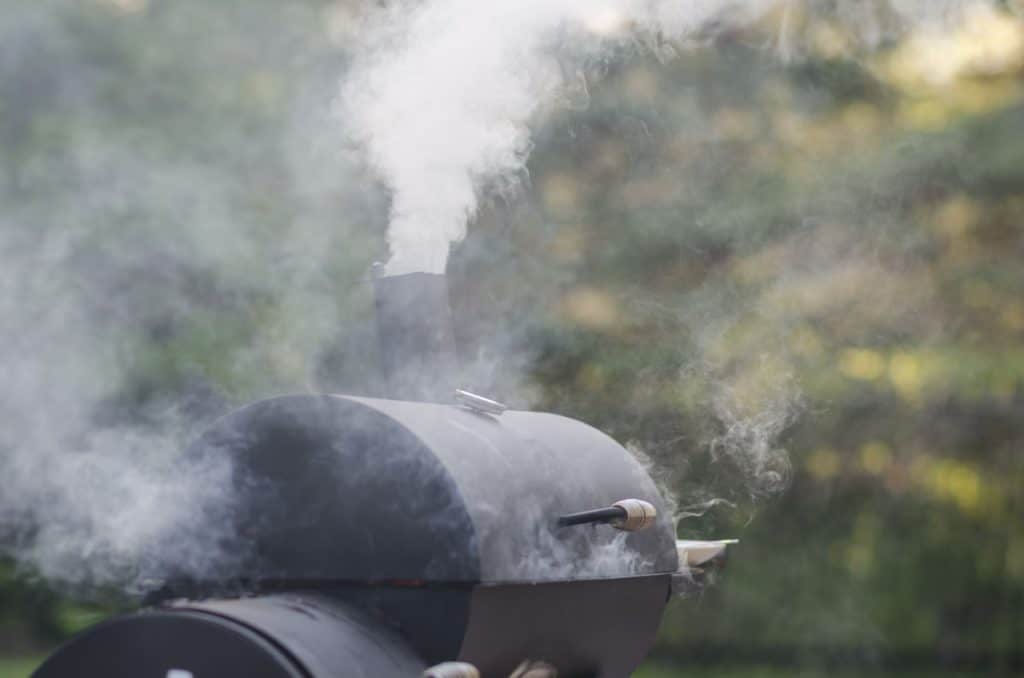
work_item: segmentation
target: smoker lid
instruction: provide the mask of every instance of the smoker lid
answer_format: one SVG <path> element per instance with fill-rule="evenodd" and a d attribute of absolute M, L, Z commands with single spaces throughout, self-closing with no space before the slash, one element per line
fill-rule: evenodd
<path fill-rule="evenodd" d="M 229 577 L 256 580 L 465 584 L 623 577 L 676 571 L 675 533 L 668 509 L 643 467 L 613 439 L 578 421 L 551 414 L 511 411 L 495 417 L 455 406 L 332 395 L 296 395 L 271 399 L 248 406 L 219 420 L 190 449 L 191 455 L 230 454 L 234 463 L 233 512 L 241 562 Z M 559 528 L 554 524 L 560 514 L 605 506 L 626 497 L 651 501 L 659 511 L 657 524 L 644 532 L 624 533 L 605 525 Z"/>

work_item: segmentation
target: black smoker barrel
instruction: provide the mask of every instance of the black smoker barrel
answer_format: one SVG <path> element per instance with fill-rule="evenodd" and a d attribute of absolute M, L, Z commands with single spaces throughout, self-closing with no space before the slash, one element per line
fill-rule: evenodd
<path fill-rule="evenodd" d="M 618 443 L 589 425 L 557 415 L 517 411 L 487 413 L 464 406 L 334 395 L 295 395 L 254 403 L 218 420 L 187 452 L 197 458 L 225 455 L 233 461 L 233 484 L 225 490 L 238 540 L 238 563 L 224 581 L 192 582 L 179 590 L 169 586 L 165 603 L 100 625 L 71 641 L 38 670 L 38 678 L 78 676 L 186 678 L 268 676 L 414 678 L 428 666 L 449 661 L 470 662 L 486 677 L 508 677 L 524 659 L 548 662 L 564 677 L 625 677 L 637 667 L 652 643 L 678 566 L 674 529 L 668 508 L 642 465 Z M 613 524 L 559 525 L 559 518 L 583 512 Z M 639 506 L 636 532 L 613 526 Z M 593 511 L 618 505 L 621 510 Z"/>
<path fill-rule="evenodd" d="M 363 678 L 394 676 L 418 676 L 426 666 L 392 630 L 353 608 L 319 594 L 297 593 L 171 605 L 101 623 L 59 650 L 35 675 L 42 676 L 173 678 L 305 678 L 309 676 L 356 676 Z"/>

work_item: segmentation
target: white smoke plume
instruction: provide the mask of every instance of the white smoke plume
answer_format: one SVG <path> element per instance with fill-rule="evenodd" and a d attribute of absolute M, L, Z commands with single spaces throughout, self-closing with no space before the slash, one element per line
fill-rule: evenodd
<path fill-rule="evenodd" d="M 179 453 L 182 441 L 176 406 L 165 404 L 153 421 L 98 422 L 98 414 L 121 385 L 130 348 L 119 344 L 117 330 L 96 321 L 105 314 L 99 303 L 119 307 L 121 320 L 143 320 L 138 308 L 112 287 L 112 278 L 75 280 L 71 260 L 82 253 L 72 237 L 56 236 L 43 248 L 18 224 L 0 219 L 0 287 L 6 292 L 0 300 L 0 323 L 8 330 L 0 356 L 4 385 L 0 395 L 0 476 L 4 480 L 0 501 L 0 535 L 6 548 L 40 575 L 54 582 L 116 585 L 138 591 L 174 573 L 208 573 L 233 557 L 223 549 L 230 500 L 225 501 L 225 488 L 231 485 L 231 470 L 226 460 L 208 459 L 185 463 Z M 92 299 L 93 290 L 104 298 Z"/>
<path fill-rule="evenodd" d="M 338 282 L 325 260 L 329 253 L 364 251 L 349 237 L 360 220 L 356 195 L 335 196 L 333 185 L 357 184 L 353 167 L 317 162 L 311 149 L 334 145 L 330 132 L 296 114 L 295 127 L 313 138 L 304 143 L 260 135 L 236 121 L 231 88 L 217 85 L 186 101 L 173 87 L 208 74 L 223 59 L 253 59 L 225 79 L 247 82 L 247 94 L 272 111 L 285 88 L 259 74 L 259 63 L 319 63 L 301 53 L 310 35 L 276 20 L 269 2 L 232 41 L 190 3 L 158 3 L 167 20 L 145 61 L 115 72 L 116 52 L 90 56 L 75 39 L 114 22 L 69 20 L 65 11 L 143 12 L 146 3 L 80 3 L 62 0 L 40 0 L 8 6 L 0 25 L 0 83 L 5 100 L 0 136 L 5 157 L 0 163 L 0 375 L 0 533 L 4 554 L 54 580 L 142 589 L 174 575 L 213 576 L 239 556 L 229 531 L 231 503 L 224 491 L 232 470 L 216 460 L 185 461 L 177 454 L 198 425 L 185 403 L 161 401 L 140 420 L 101 421 L 106 405 L 125 394 L 136 364 L 147 359 L 167 320 L 221 318 L 233 291 L 247 288 L 285 315 L 261 317 L 262 336 L 247 337 L 216 366 L 237 379 L 277 371 L 306 376 L 305 360 L 335 336 Z M 429 0 L 396 2 L 367 15 L 360 45 L 339 99 L 346 127 L 365 147 L 369 161 L 392 192 L 391 271 L 443 270 L 450 245 L 461 238 L 485 190 L 505 190 L 521 175 L 531 149 L 531 124 L 552 107 L 586 99 L 582 65 L 623 51 L 651 49 L 670 56 L 672 40 L 697 39 L 759 19 L 780 8 L 789 12 L 790 39 L 797 39 L 801 11 L 843 12 L 883 36 L 919 20 L 953 21 L 967 2 L 927 0 L 879 2 L 781 2 L 777 0 Z M 303 211 L 274 219 L 293 231 L 269 239 L 256 216 L 270 209 L 251 195 L 278 191 L 300 197 Z M 718 449 L 750 446 L 750 431 L 775 435 L 777 419 L 728 424 Z M 29 128 L 51 140 L 42 152 L 20 159 L 14 151 Z M 166 76 L 189 49 L 204 56 L 183 79 Z M 296 387 L 296 378 L 260 381 L 247 390 L 257 395 Z M 130 74 L 133 97 L 107 97 L 109 82 Z M 110 112 L 119 105 L 133 113 L 134 128 Z M 294 164 L 262 172 L 283 151 Z M 192 147 L 172 130 L 187 120 Z M 63 116 L 72 118 L 65 130 L 48 128 Z M 288 11 L 302 13 L 306 3 L 281 3 Z M 211 366 L 194 366 L 200 382 Z M 217 282 L 196 283 L 195 271 Z M 296 23 L 313 31 L 314 19 Z M 885 28 L 891 11 L 897 28 Z"/>
<path fill-rule="evenodd" d="M 333 310 L 338 280 L 322 285 L 331 238 L 351 235 L 337 215 L 335 181 L 346 169 L 335 161 L 327 172 L 309 150 L 308 133 L 321 143 L 337 130 L 332 120 L 317 121 L 295 102 L 296 132 L 257 140 L 233 136 L 238 119 L 208 115 L 183 141 L 160 115 L 186 95 L 196 68 L 181 41 L 192 38 L 230 50 L 261 38 L 267 61 L 299 44 L 271 16 L 253 15 L 245 33 L 230 34 L 206 21 L 195 21 L 196 3 L 181 3 L 142 27 L 153 54 L 165 54 L 187 75 L 183 80 L 151 78 L 145 68 L 114 51 L 98 62 L 88 48 L 93 36 L 83 25 L 112 42 L 137 17 L 116 4 L 40 0 L 32 3 L 6 3 L 0 23 L 0 95 L 6 103 L 0 124 L 0 506 L 0 557 L 13 559 L 22 570 L 77 592 L 109 587 L 140 594 L 174 577 L 217 578 L 245 555 L 233 532 L 232 469 L 227 457 L 186 455 L 182 452 L 206 422 L 227 410 L 229 396 L 217 390 L 253 374 L 255 397 L 298 387 L 270 377 L 276 356 L 289 363 L 296 354 L 309 362 L 338 332 Z M 245 215 L 254 175 L 275 164 L 295 173 L 277 172 L 275 186 L 287 193 L 291 180 L 302 189 L 301 231 L 265 257 L 253 228 L 260 222 Z M 207 325 L 207 317 L 246 313 L 246 294 L 294 314 L 294 318 L 267 315 L 254 334 L 207 350 L 173 343 L 198 326 L 223 334 L 225 325 Z M 169 118 L 192 121 L 216 104 L 197 99 L 194 111 L 171 110 Z M 218 378 L 201 362 L 205 355 L 216 355 Z M 216 49 L 226 71 L 238 65 Z M 239 163 L 249 152 L 261 162 Z M 231 106 L 230 93 L 215 105 Z M 331 187 L 316 181 L 329 173 Z"/>
<path fill-rule="evenodd" d="M 775 37 L 765 48 L 782 61 L 798 60 L 808 18 L 824 16 L 845 30 L 865 53 L 876 50 L 914 30 L 928 31 L 954 25 L 969 12 L 993 5 L 976 0 L 561 0 L 426 0 L 390 2 L 367 16 L 361 32 L 364 38 L 340 91 L 339 110 L 347 130 L 364 149 L 369 162 L 392 193 L 388 239 L 391 252 L 388 273 L 444 272 L 451 246 L 461 240 L 487 192 L 504 193 L 523 176 L 532 147 L 531 130 L 546 113 L 561 106 L 587 104 L 586 64 L 649 50 L 664 60 L 689 44 L 760 22 L 768 24 Z M 761 501 L 786 489 L 790 479 L 789 457 L 778 441 L 803 409 L 798 385 L 783 377 L 752 403 L 730 379 L 705 366 L 715 391 L 708 406 L 714 422 L 704 441 L 711 462 L 727 471 L 728 498 L 721 487 L 701 488 L 688 495 L 677 509 L 677 519 L 697 517 L 718 506 Z"/>
<path fill-rule="evenodd" d="M 802 15 L 825 12 L 858 33 L 869 46 L 881 44 L 888 37 L 918 25 L 954 22 L 979 0 L 599 0 L 427 0 L 420 2 L 396 1 L 369 15 L 361 32 L 366 37 L 342 88 L 340 107 L 345 124 L 365 149 L 370 162 L 392 192 L 389 274 L 444 271 L 450 246 L 462 239 L 485 190 L 506 190 L 522 173 L 531 150 L 530 122 L 572 91 L 586 91 L 586 83 L 577 64 L 606 57 L 617 47 L 657 47 L 659 54 L 672 54 L 670 41 L 683 41 L 750 24 L 773 12 L 781 14 L 778 45 L 784 56 L 792 51 Z"/>

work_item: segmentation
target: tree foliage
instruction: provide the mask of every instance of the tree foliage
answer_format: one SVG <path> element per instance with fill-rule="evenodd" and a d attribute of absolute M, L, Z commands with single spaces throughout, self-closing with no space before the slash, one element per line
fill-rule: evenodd
<path fill-rule="evenodd" d="M 898 656 L 953 662 L 976 658 L 1005 669 L 1024 637 L 1024 266 L 1024 28 L 1008 11 L 948 30 L 928 43 L 911 37 L 870 53 L 848 41 L 830 14 L 804 16 L 799 50 L 780 55 L 772 21 L 700 46 L 678 45 L 671 60 L 642 52 L 591 67 L 588 105 L 550 111 L 536 123 L 536 148 L 520 188 L 493 196 L 453 255 L 451 276 L 459 339 L 471 383 L 503 399 L 583 418 L 647 454 L 681 506 L 680 536 L 740 536 L 727 573 L 699 600 L 673 603 L 658 649 L 665 656 L 781 657 L 812 664 L 839 650 L 871 663 Z M 106 0 L 85 2 L 6 2 L 0 64 L 0 225 L 28 258 L 64 243 L 75 255 L 54 259 L 77 280 L 116 347 L 125 377 L 104 416 L 139 418 L 152 402 L 191 401 L 195 430 L 233 404 L 287 390 L 372 388 L 372 316 L 364 279 L 369 263 L 383 256 L 387 197 L 352 156 L 330 110 L 354 26 L 349 4 L 323 2 Z M 66 632 L 58 596 L 5 574 L 0 583 L 1 637 L 50 642 Z M 112 289 L 121 290 L 114 299 L 87 294 Z"/>

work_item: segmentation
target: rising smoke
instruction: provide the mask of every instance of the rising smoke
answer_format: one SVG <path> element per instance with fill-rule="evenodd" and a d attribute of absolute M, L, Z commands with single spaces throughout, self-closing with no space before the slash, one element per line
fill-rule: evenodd
<path fill-rule="evenodd" d="M 345 80 L 340 99 L 341 114 L 354 137 L 363 144 L 371 164 L 392 191 L 389 273 L 443 272 L 451 245 L 462 239 L 485 191 L 504 190 L 522 174 L 532 147 L 530 127 L 535 118 L 566 100 L 573 90 L 587 90 L 581 63 L 608 58 L 622 49 L 655 49 L 659 55 L 672 54 L 672 42 L 697 40 L 762 19 L 771 12 L 783 13 L 778 46 L 783 57 L 795 55 L 801 19 L 811 13 L 828 13 L 854 28 L 867 47 L 873 48 L 916 25 L 954 23 L 971 7 L 987 4 L 979 0 L 904 0 L 857 2 L 826 0 L 541 0 L 478 2 L 469 0 L 426 0 L 388 3 L 382 11 L 369 15 L 361 33 L 366 37 Z"/>
<path fill-rule="evenodd" d="M 807 19 L 824 14 L 849 30 L 858 49 L 868 54 L 914 29 L 930 30 L 958 23 L 969 12 L 991 8 L 991 3 L 973 0 L 872 0 L 864 3 L 821 0 L 551 0 L 476 2 L 472 0 L 427 0 L 423 2 L 393 2 L 367 17 L 362 33 L 366 37 L 343 84 L 340 105 L 343 120 L 392 194 L 388 240 L 391 252 L 389 273 L 444 272 L 451 247 L 462 239 L 483 197 L 492 192 L 504 193 L 522 177 L 532 148 L 531 128 L 542 116 L 560 107 L 586 105 L 588 64 L 650 51 L 663 60 L 690 44 L 763 20 L 775 20 L 779 27 L 772 51 L 784 62 L 799 59 Z M 713 389 L 707 407 L 715 422 L 704 438 L 711 461 L 729 469 L 728 492 L 722 487 L 695 488 L 680 504 L 680 519 L 704 514 L 709 508 L 741 501 L 757 503 L 786 489 L 791 473 L 788 456 L 778 441 L 803 408 L 799 388 L 785 369 L 775 370 L 755 402 L 748 402 L 731 375 L 706 358 L 713 340 L 704 339 L 696 367 Z M 712 319 L 722 320 L 721 306 Z"/>
<path fill-rule="evenodd" d="M 224 458 L 182 456 L 182 451 L 205 425 L 240 401 L 314 386 L 316 357 L 337 334 L 339 308 L 336 242 L 366 239 L 351 224 L 367 218 L 358 195 L 340 188 L 355 167 L 320 148 L 338 136 L 332 120 L 314 115 L 304 98 L 327 100 L 335 71 L 319 82 L 305 60 L 324 61 L 309 40 L 319 16 L 254 14 L 243 33 L 216 25 L 200 3 L 177 3 L 158 14 L 142 15 L 143 3 L 6 2 L 0 22 L 0 145 L 0 375 L 0 552 L 48 580 L 73 587 L 112 586 L 140 593 L 175 575 L 217 579 L 244 555 L 232 532 L 232 469 Z M 269 185 L 302 207 L 281 215 L 272 240 L 263 227 L 267 205 L 251 199 Z M 293 66 L 295 87 L 278 115 L 273 91 L 253 69 Z M 269 132 L 250 138 L 238 131 L 244 125 Z M 219 67 L 182 55 L 193 48 Z M 224 91 L 224 81 L 242 82 L 241 91 Z M 253 42 L 261 45 L 258 57 L 245 51 Z M 257 116 L 247 96 L 259 96 Z"/>
<path fill-rule="evenodd" d="M 261 78 L 257 67 L 286 61 L 307 93 L 320 84 L 301 69 L 330 61 L 305 49 L 318 17 L 269 15 L 251 22 L 234 42 L 186 2 L 161 6 L 163 29 L 138 24 L 150 44 L 142 61 L 123 67 L 133 37 L 129 29 L 109 35 L 109 51 L 90 51 L 80 44 L 108 24 L 89 12 L 145 13 L 146 2 L 68 2 L 41 0 L 6 9 L 0 25 L 0 94 L 5 102 L 0 131 L 4 154 L 0 235 L 0 326 L 6 330 L 0 353 L 5 386 L 0 394 L 0 537 L 6 552 L 53 581 L 147 589 L 172 576 L 215 577 L 242 555 L 228 530 L 232 501 L 223 491 L 233 470 L 217 459 L 185 460 L 177 454 L 206 419 L 225 410 L 230 397 L 205 391 L 215 371 L 224 381 L 245 382 L 245 398 L 318 384 L 308 363 L 329 343 L 339 322 L 336 284 L 328 252 L 363 258 L 373 241 L 352 224 L 372 221 L 355 188 L 336 192 L 335 185 L 360 186 L 353 163 L 333 157 L 336 130 L 294 110 L 304 91 L 277 92 Z M 484 195 L 515 185 L 531 152 L 531 126 L 554 108 L 586 104 L 586 64 L 651 49 L 665 59 L 684 44 L 781 11 L 787 13 L 777 46 L 785 59 L 799 56 L 801 15 L 831 11 L 860 27 L 866 46 L 878 45 L 919 21 L 952 21 L 970 2 L 928 0 L 880 2 L 693 0 L 545 0 L 428 0 L 392 3 L 367 13 L 338 104 L 344 125 L 391 192 L 390 272 L 443 271 L 451 245 L 462 238 Z M 745 468 L 755 493 L 768 494 L 784 484 L 786 471 L 774 441 L 795 411 L 789 390 L 765 411 L 737 401 L 727 383 L 714 399 L 720 425 L 710 436 L 712 452 Z M 190 360 L 206 352 L 227 358 L 189 368 L 205 386 L 167 385 L 159 365 L 149 365 L 146 404 L 124 415 L 118 401 L 139 399 L 132 379 L 153 357 L 146 342 L 173 345 L 177 327 L 190 323 L 208 329 L 210 348 L 174 346 Z M 232 100 L 251 95 L 272 115 L 293 116 L 294 137 L 265 139 L 261 120 L 245 122 Z M 241 307 L 287 311 L 246 318 L 263 334 L 223 338 L 221 319 Z M 260 198 L 278 192 L 303 206 L 296 213 L 273 217 L 282 229 L 269 234 L 253 225 L 275 208 Z M 203 79 L 239 54 L 251 61 L 225 79 L 246 83 L 239 94 Z M 167 77 L 185 51 L 206 55 L 182 78 Z M 117 77 L 131 81 L 133 97 L 108 96 Z M 265 241 L 280 237 L 281 244 L 266 255 Z M 178 82 L 197 82 L 194 90 L 176 91 Z M 30 138 L 37 152 L 21 147 Z"/>

